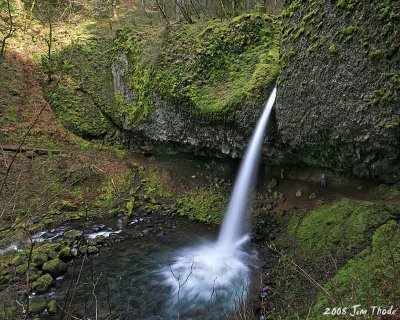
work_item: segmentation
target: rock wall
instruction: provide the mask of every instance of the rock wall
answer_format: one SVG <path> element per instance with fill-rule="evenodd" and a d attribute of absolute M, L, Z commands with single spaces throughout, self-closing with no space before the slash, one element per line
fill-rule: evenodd
<path fill-rule="evenodd" d="M 351 0 L 327 1 L 295 1 L 286 2 L 287 7 L 283 15 L 283 37 L 280 56 L 282 69 L 278 87 L 278 95 L 276 109 L 276 118 L 280 143 L 277 147 L 286 152 L 286 158 L 312 165 L 322 166 L 363 177 L 378 178 L 391 182 L 400 181 L 400 54 L 399 50 L 400 20 L 400 5 L 398 1 L 384 0 L 365 1 Z"/>
<path fill-rule="evenodd" d="M 149 153 L 175 153 L 180 152 L 220 157 L 240 157 L 245 149 L 249 137 L 278 72 L 278 56 L 280 37 L 280 27 L 276 17 L 258 14 L 247 14 L 226 22 L 210 22 L 204 25 L 193 26 L 183 25 L 180 30 L 167 30 L 161 34 L 147 36 L 137 35 L 134 30 L 122 30 L 117 37 L 114 48 L 115 52 L 112 68 L 115 89 L 118 102 L 113 114 L 121 114 L 120 123 L 127 135 L 131 150 Z"/>

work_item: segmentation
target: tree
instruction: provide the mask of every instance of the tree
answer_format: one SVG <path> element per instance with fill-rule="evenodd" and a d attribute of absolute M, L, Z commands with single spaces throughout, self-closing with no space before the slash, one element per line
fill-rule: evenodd
<path fill-rule="evenodd" d="M 5 53 L 8 39 L 11 38 L 16 31 L 17 30 L 15 21 L 16 15 L 14 4 L 9 0 L 0 0 L 0 31 L 2 39 L 1 38 L 0 59 L 4 58 Z"/>

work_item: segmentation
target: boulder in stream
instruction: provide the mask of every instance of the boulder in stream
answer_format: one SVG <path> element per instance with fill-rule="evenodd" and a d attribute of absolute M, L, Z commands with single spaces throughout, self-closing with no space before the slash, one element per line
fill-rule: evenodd
<path fill-rule="evenodd" d="M 63 275 L 67 270 L 67 264 L 58 258 L 56 258 L 47 262 L 43 265 L 42 270 L 47 273 L 48 273 L 54 277 L 57 277 Z"/>

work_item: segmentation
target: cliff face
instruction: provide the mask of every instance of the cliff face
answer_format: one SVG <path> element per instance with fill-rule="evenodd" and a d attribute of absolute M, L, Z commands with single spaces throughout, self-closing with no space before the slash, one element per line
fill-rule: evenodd
<path fill-rule="evenodd" d="M 113 113 L 120 115 L 120 123 L 127 135 L 131 150 L 153 153 L 165 153 L 186 152 L 202 155 L 238 157 L 242 154 L 259 114 L 278 73 L 278 56 L 280 37 L 280 27 L 277 18 L 269 15 L 247 14 L 226 22 L 213 21 L 203 25 L 182 25 L 155 35 L 143 35 L 131 30 L 122 30 L 115 41 L 112 70 L 117 103 Z"/>
<path fill-rule="evenodd" d="M 384 0 L 366 1 L 350 0 L 328 1 L 300 1 L 296 0 L 287 2 L 287 8 L 283 15 L 283 38 L 280 52 L 282 69 L 278 87 L 278 95 L 276 109 L 276 118 L 280 143 L 278 147 L 286 152 L 286 157 L 309 164 L 328 167 L 366 177 L 377 177 L 390 182 L 400 180 L 400 61 L 399 43 L 400 27 L 400 5 L 398 1 Z"/>

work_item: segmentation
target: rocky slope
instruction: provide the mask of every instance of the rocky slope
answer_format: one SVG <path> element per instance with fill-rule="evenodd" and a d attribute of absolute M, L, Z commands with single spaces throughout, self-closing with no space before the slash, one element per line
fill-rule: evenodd
<path fill-rule="evenodd" d="M 287 157 L 313 165 L 328 167 L 366 177 L 378 177 L 389 182 L 398 181 L 400 177 L 400 68 L 399 37 L 400 6 L 398 1 L 364 1 L 350 0 L 328 1 L 287 1 L 287 8 L 283 15 L 283 39 L 281 49 L 282 72 L 279 85 L 276 115 L 281 148 L 287 152 Z"/>

